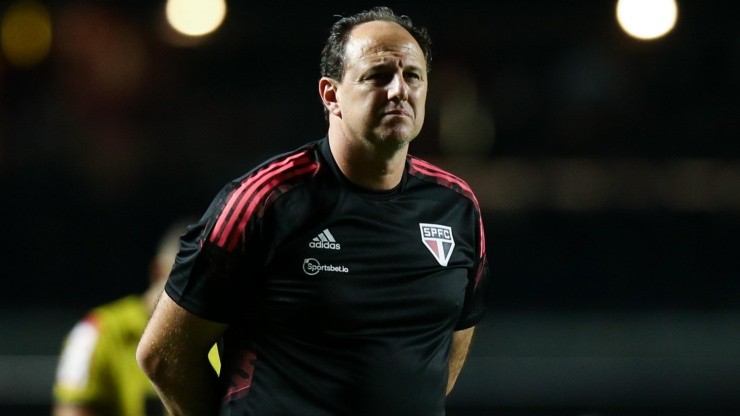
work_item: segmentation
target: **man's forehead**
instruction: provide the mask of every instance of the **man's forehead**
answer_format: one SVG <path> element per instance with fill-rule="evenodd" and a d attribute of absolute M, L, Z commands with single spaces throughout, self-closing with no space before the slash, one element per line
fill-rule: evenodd
<path fill-rule="evenodd" d="M 399 53 L 411 56 L 423 60 L 423 53 L 418 43 L 408 31 L 396 23 L 383 21 L 373 21 L 360 24 L 352 30 L 346 46 L 348 55 L 352 55 L 356 58 L 394 54 Z"/>

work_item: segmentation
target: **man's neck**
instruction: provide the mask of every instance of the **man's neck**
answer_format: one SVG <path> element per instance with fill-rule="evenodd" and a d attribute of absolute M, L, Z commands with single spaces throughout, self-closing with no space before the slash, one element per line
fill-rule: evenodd
<path fill-rule="evenodd" d="M 379 146 L 366 142 L 350 138 L 340 129 L 330 127 L 328 134 L 330 150 L 340 170 L 350 182 L 367 189 L 380 191 L 392 189 L 398 185 L 402 179 L 408 147 L 407 144 L 392 148 Z"/>

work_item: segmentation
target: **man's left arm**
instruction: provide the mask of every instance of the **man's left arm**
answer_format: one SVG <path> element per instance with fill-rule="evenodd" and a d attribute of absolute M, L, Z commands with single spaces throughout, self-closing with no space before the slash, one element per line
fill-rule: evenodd
<path fill-rule="evenodd" d="M 449 394 L 452 390 L 465 362 L 469 349 L 475 327 L 471 327 L 466 329 L 453 332 L 453 336 L 449 362 L 449 373 L 446 393 Z"/>

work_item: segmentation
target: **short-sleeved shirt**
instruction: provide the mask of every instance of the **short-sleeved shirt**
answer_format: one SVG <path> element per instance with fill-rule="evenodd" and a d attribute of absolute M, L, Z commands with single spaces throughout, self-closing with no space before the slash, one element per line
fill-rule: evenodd
<path fill-rule="evenodd" d="M 463 180 L 423 160 L 408 155 L 401 183 L 390 191 L 369 191 L 348 181 L 337 166 L 325 138 L 265 162 L 223 188 L 197 226 L 191 227 L 182 239 L 180 252 L 165 290 L 176 303 L 202 318 L 230 324 L 223 337 L 222 394 L 221 415 L 443 415 L 452 333 L 475 325 L 484 316 L 487 269 L 484 235 L 480 209 L 472 190 Z"/>
<path fill-rule="evenodd" d="M 151 383 L 138 366 L 135 356 L 137 345 L 145 327 L 149 316 L 141 297 L 132 295 L 94 309 L 83 320 L 76 324 L 66 339 L 60 358 L 54 385 L 54 395 L 56 402 L 86 406 L 97 409 L 105 414 L 113 416 L 128 416 L 159 415 L 163 414 L 163 408 Z"/>

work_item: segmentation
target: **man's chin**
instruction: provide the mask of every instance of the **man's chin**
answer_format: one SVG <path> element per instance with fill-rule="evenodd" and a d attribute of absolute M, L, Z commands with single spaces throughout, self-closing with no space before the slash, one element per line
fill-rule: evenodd
<path fill-rule="evenodd" d="M 380 141 L 391 143 L 394 142 L 401 144 L 408 143 L 415 139 L 418 134 L 418 132 L 408 128 L 398 126 L 399 128 L 395 128 L 389 129 L 381 132 L 377 136 Z"/>

